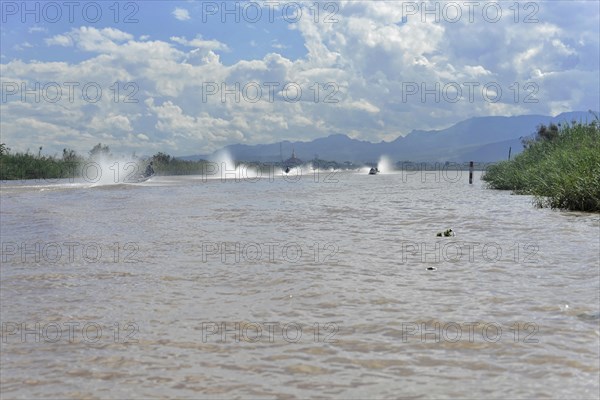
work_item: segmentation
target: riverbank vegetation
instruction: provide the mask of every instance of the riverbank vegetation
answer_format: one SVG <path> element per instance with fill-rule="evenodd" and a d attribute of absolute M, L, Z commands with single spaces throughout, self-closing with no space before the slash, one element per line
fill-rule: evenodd
<path fill-rule="evenodd" d="M 524 194 L 533 195 L 535 204 L 540 207 L 595 212 L 600 212 L 600 138 L 599 121 L 597 117 L 590 123 L 578 123 L 574 120 L 571 124 L 539 126 L 534 138 L 523 139 L 524 151 L 513 159 L 490 166 L 482 178 L 492 189 L 511 190 L 516 194 Z"/>
<path fill-rule="evenodd" d="M 74 150 L 64 148 L 62 155 L 42 155 L 43 146 L 39 148 L 37 154 L 33 153 L 28 150 L 24 153 L 20 152 L 12 153 L 5 143 L 0 143 L 0 180 L 16 180 L 39 179 L 48 180 L 66 178 L 76 178 L 81 177 L 87 163 L 92 163 L 99 159 L 108 160 L 115 159 L 115 164 L 119 162 L 118 158 L 112 156 L 109 146 L 100 143 L 94 146 L 86 157 L 77 154 Z M 153 161 L 155 172 L 160 175 L 185 175 L 206 173 L 206 161 L 202 160 L 196 161 L 183 161 L 162 153 L 158 153 L 149 159 L 141 159 L 133 155 L 131 160 L 139 165 L 139 170 L 144 170 L 149 161 Z"/>
<path fill-rule="evenodd" d="M 200 175 L 205 174 L 212 169 L 207 167 L 207 161 L 203 160 L 194 161 L 182 160 L 176 158 L 162 152 L 158 152 L 149 160 L 153 162 L 154 169 L 158 175 Z"/>
<path fill-rule="evenodd" d="M 0 143 L 0 180 L 49 179 L 68 178 L 73 176 L 79 163 L 84 160 L 72 150 L 64 148 L 62 157 L 54 156 L 47 156 L 41 154 L 43 148 L 39 147 L 38 153 L 34 154 L 29 151 L 22 153 L 10 153 L 10 149 L 4 143 Z"/>

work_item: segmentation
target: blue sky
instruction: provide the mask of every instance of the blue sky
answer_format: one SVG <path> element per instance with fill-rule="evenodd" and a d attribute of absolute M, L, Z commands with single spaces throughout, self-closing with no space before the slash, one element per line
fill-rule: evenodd
<path fill-rule="evenodd" d="M 491 115 L 552 114 L 575 110 L 599 109 L 600 73 L 600 3 L 595 1 L 497 2 L 412 2 L 390 1 L 281 2 L 190 1 L 100 2 L 24 2 L 1 1 L 0 67 L 2 90 L 0 129 L 3 141 L 14 150 L 37 149 L 41 144 L 49 154 L 69 147 L 85 153 L 98 141 L 110 145 L 113 152 L 147 154 L 161 151 L 176 155 L 203 154 L 232 143 L 265 143 L 283 140 L 309 140 L 335 133 L 372 141 L 391 140 L 412 130 L 442 128 L 470 117 Z M 93 97 L 99 87 L 102 97 Z"/>

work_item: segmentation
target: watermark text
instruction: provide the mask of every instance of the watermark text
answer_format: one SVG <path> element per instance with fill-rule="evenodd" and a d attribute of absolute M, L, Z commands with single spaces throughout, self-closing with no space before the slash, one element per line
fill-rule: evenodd
<path fill-rule="evenodd" d="M 46 322 L 38 322 L 34 321 L 24 322 L 8 322 L 2 322 L 1 334 L 2 338 L 2 343 L 6 344 L 11 343 L 81 343 L 90 344 L 105 343 L 109 342 L 114 343 L 138 343 L 139 326 L 134 322 L 115 322 L 110 324 L 88 321 Z"/>
<path fill-rule="evenodd" d="M 88 263 L 136 263 L 141 261 L 138 259 L 139 247 L 139 243 L 133 242 L 121 243 L 117 242 L 106 244 L 95 242 L 79 242 L 75 241 L 55 242 L 12 242 L 8 241 L 1 243 L 1 258 L 3 263 L 50 263 L 48 264 L 83 262 Z"/>

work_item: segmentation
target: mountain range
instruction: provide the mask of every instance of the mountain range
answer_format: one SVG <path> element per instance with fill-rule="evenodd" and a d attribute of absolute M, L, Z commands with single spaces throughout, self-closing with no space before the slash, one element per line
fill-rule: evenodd
<path fill-rule="evenodd" d="M 259 144 L 255 145 L 237 144 L 229 145 L 211 154 L 178 157 L 185 160 L 213 159 L 220 153 L 226 150 L 235 161 L 277 162 L 289 157 L 293 150 L 298 158 L 307 161 L 316 158 L 337 162 L 370 163 L 376 162 L 383 154 L 394 161 L 463 162 L 467 161 L 492 162 L 506 159 L 511 147 L 513 156 L 523 150 L 521 138 L 533 135 L 540 124 L 582 122 L 593 120 L 594 116 L 589 112 L 576 111 L 563 113 L 556 116 L 526 115 L 506 117 L 500 116 L 474 117 L 457 123 L 445 129 L 424 131 L 414 130 L 405 136 L 401 136 L 390 142 L 384 141 L 377 143 L 353 139 L 344 134 L 336 134 L 306 142 L 299 141 L 293 142 L 285 141 L 268 144 Z"/>

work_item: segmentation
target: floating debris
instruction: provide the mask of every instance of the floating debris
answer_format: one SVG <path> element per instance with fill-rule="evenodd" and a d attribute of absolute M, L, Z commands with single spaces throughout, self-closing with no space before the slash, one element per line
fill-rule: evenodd
<path fill-rule="evenodd" d="M 448 229 L 443 232 L 439 232 L 435 235 L 438 237 L 448 237 L 455 236 L 455 234 L 453 230 L 452 229 Z"/>

